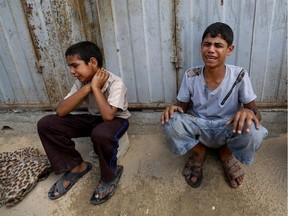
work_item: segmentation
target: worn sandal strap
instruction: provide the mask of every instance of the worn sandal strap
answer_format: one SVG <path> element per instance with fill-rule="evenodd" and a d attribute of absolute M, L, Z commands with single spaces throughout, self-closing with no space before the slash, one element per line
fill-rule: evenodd
<path fill-rule="evenodd" d="M 63 186 L 63 179 L 59 179 L 61 180 L 57 181 L 55 186 L 58 193 L 61 194 L 61 195 L 66 193 L 66 190 Z"/>
<path fill-rule="evenodd" d="M 73 181 L 77 179 L 78 179 L 83 176 L 92 169 L 92 164 L 88 162 L 87 163 L 87 168 L 81 172 L 79 173 L 72 173 L 69 171 L 64 173 L 64 174 L 61 178 L 61 179 L 69 181 Z"/>
<path fill-rule="evenodd" d="M 203 163 L 198 162 L 194 161 L 189 158 L 189 159 L 185 165 L 183 170 L 182 173 L 183 176 L 190 176 L 192 174 L 192 170 L 197 170 L 201 171 Z"/>
<path fill-rule="evenodd" d="M 117 186 L 113 183 L 105 183 L 107 184 L 103 183 L 101 188 L 96 188 L 95 192 L 94 193 L 95 195 L 109 190 L 113 187 L 113 188 L 112 192 L 116 187 Z"/>
<path fill-rule="evenodd" d="M 89 172 L 92 168 L 92 164 L 88 162 L 87 168 L 83 171 L 79 173 L 73 173 L 67 172 L 61 177 L 57 181 L 50 189 L 48 193 L 48 197 L 53 200 L 58 198 L 65 194 L 79 179 Z M 70 181 L 70 184 L 65 189 L 63 186 L 63 181 L 65 180 Z M 54 194 L 55 188 L 59 194 L 60 195 L 55 195 L 55 192 Z"/>
<path fill-rule="evenodd" d="M 239 163 L 235 157 L 231 156 L 226 160 L 227 161 L 221 162 L 222 166 L 228 178 L 233 180 L 245 174 L 244 170 L 243 170 L 239 164 Z"/>

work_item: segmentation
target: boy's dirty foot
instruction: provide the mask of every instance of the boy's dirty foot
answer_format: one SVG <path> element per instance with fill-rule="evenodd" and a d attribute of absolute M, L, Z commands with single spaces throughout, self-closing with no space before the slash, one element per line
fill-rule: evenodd
<path fill-rule="evenodd" d="M 227 144 L 219 149 L 219 158 L 226 177 L 229 184 L 232 188 L 236 188 L 242 185 L 244 180 L 244 176 L 245 172 L 244 171 L 239 164 L 238 160 L 233 156 L 229 148 L 228 150 Z"/>
<path fill-rule="evenodd" d="M 64 173 L 64 175 L 54 184 L 53 184 L 48 193 L 48 197 L 53 200 L 54 200 L 60 197 L 66 193 L 77 181 L 92 169 L 92 164 L 88 162 L 82 162 L 81 164 L 75 167 L 69 171 Z"/>
<path fill-rule="evenodd" d="M 70 170 L 71 173 L 79 173 L 83 171 L 87 168 L 88 164 L 86 162 L 82 162 L 81 164 L 75 167 Z M 63 180 L 63 183 L 62 184 L 64 189 L 65 189 L 70 185 L 71 181 L 67 180 Z M 57 189 L 56 187 L 54 193 L 56 196 L 59 195 L 59 191 L 58 193 Z"/>
<path fill-rule="evenodd" d="M 192 149 L 192 154 L 189 158 L 184 167 L 182 173 L 185 178 L 186 182 L 191 186 L 195 188 L 200 186 L 202 182 L 203 172 L 202 167 L 203 169 L 203 164 L 205 160 L 206 154 L 206 147 L 203 145 L 199 143 Z"/>
<path fill-rule="evenodd" d="M 108 182 L 104 182 L 104 181 L 100 179 L 99 184 L 94 191 L 90 200 L 92 204 L 96 205 L 101 204 L 105 202 L 113 196 L 115 192 L 124 169 L 123 166 L 119 165 L 116 167 L 115 177 L 112 181 Z"/>

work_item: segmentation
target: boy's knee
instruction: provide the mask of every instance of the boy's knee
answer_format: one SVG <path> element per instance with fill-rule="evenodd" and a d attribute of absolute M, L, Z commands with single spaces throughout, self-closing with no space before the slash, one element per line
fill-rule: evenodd
<path fill-rule="evenodd" d="M 172 128 L 176 128 L 180 126 L 182 121 L 181 118 L 182 118 L 180 114 L 177 112 L 175 112 L 173 118 L 170 118 L 168 122 L 165 122 L 164 126 L 163 126 L 165 131 L 168 130 L 168 131 Z"/>
<path fill-rule="evenodd" d="M 91 140 L 94 145 L 105 145 L 106 143 L 114 140 L 113 134 L 107 132 L 98 128 L 99 129 L 96 129 L 92 130 L 91 136 Z"/>
<path fill-rule="evenodd" d="M 55 115 L 47 115 L 43 117 L 37 122 L 37 127 L 38 131 L 40 131 L 50 126 L 51 125 L 55 124 L 55 121 L 52 120 Z"/>
<path fill-rule="evenodd" d="M 256 142 L 262 142 L 262 141 L 268 134 L 268 133 L 267 129 L 260 125 L 260 126 L 257 130 L 255 123 L 253 122 L 251 126 L 250 132 L 248 133 L 250 138 L 251 139 Z"/>

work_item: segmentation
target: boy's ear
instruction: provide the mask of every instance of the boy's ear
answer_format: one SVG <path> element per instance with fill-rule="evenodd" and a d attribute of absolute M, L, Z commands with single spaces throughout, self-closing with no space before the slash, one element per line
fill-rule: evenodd
<path fill-rule="evenodd" d="M 90 62 L 93 67 L 97 67 L 98 66 L 98 62 L 96 58 L 95 57 L 91 57 L 89 62 L 89 64 Z"/>
<path fill-rule="evenodd" d="M 227 54 L 229 57 L 232 53 L 234 49 L 234 45 L 233 44 L 229 46 L 227 50 Z"/>

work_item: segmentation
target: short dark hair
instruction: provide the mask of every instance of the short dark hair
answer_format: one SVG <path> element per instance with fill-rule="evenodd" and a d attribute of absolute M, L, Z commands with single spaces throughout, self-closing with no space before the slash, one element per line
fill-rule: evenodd
<path fill-rule="evenodd" d="M 202 36 L 202 43 L 207 34 L 210 34 L 213 38 L 218 36 L 219 34 L 223 40 L 224 39 L 227 42 L 228 46 L 228 47 L 232 45 L 233 41 L 233 32 L 229 25 L 220 22 L 216 22 L 208 26 L 204 32 Z"/>
<path fill-rule="evenodd" d="M 87 65 L 90 60 L 91 57 L 95 57 L 98 62 L 98 66 L 101 67 L 102 67 L 103 64 L 102 59 L 102 54 L 100 50 L 97 45 L 92 42 L 88 41 L 82 41 L 71 46 L 67 49 L 65 53 L 65 57 L 66 57 L 70 55 L 78 55 L 78 57 L 79 59 L 84 61 L 86 65 Z"/>

